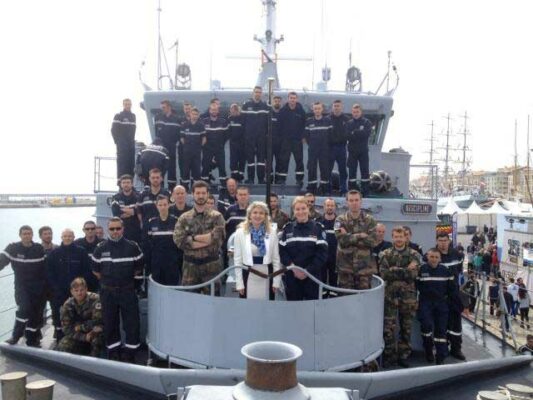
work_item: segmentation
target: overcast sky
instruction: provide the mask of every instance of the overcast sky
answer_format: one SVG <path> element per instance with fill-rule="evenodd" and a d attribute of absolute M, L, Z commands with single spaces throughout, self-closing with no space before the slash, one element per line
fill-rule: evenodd
<path fill-rule="evenodd" d="M 526 115 L 533 112 L 532 1 L 392 1 L 327 0 L 322 24 L 322 2 L 318 0 L 278 0 L 278 31 L 286 36 L 278 51 L 283 56 L 315 56 L 315 83 L 325 60 L 332 69 L 331 88 L 343 88 L 351 38 L 354 63 L 363 70 L 364 90 L 375 90 L 386 72 L 387 50 L 391 51 L 401 79 L 394 101 L 395 114 L 388 129 L 384 150 L 400 146 L 412 153 L 415 162 L 427 161 L 429 122 L 435 120 L 437 135 L 446 129 L 444 115 L 452 113 L 452 132 L 463 130 L 461 115 L 468 110 L 473 169 L 492 169 L 513 163 L 514 119 L 519 121 L 520 161 L 525 162 Z M 93 192 L 93 156 L 115 154 L 109 129 L 113 115 L 120 110 L 122 97 L 132 97 L 139 121 L 136 139 L 148 141 L 146 118 L 138 106 L 143 94 L 138 75 L 140 63 L 146 61 L 145 79 L 153 85 L 156 44 L 156 0 L 93 0 L 89 1 L 20 0 L 0 2 L 0 91 L 2 155 L 0 159 L 0 192 Z M 258 44 L 252 41 L 253 35 L 262 33 L 262 9 L 260 0 L 207 1 L 163 0 L 162 33 L 167 49 L 178 37 L 180 41 L 180 58 L 192 66 L 193 89 L 208 89 L 211 62 L 212 77 L 221 80 L 224 86 L 253 87 L 260 61 L 228 59 L 226 55 L 259 55 Z M 309 62 L 282 62 L 279 68 L 281 86 L 294 89 L 311 88 L 313 64 Z M 174 64 L 174 52 L 168 51 L 169 63 Z"/>

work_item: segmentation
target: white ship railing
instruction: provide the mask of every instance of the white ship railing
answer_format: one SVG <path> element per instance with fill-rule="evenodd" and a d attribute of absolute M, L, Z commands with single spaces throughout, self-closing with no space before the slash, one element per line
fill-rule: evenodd
<path fill-rule="evenodd" d="M 373 288 L 366 290 L 352 290 L 333 287 L 322 282 L 300 267 L 290 267 L 281 271 L 294 270 L 302 271 L 319 286 L 319 296 L 325 290 L 341 293 L 346 295 L 331 298 L 305 301 L 274 301 L 215 296 L 217 281 L 237 268 L 252 271 L 247 267 L 230 267 L 209 281 L 199 285 L 189 286 L 163 286 L 149 279 L 148 300 L 148 332 L 146 340 L 150 351 L 169 362 L 193 368 L 244 368 L 244 362 L 238 350 L 246 343 L 264 340 L 283 340 L 297 345 L 304 350 L 304 356 L 299 364 L 301 370 L 316 371 L 333 371 L 357 368 L 379 357 L 383 349 L 384 282 L 378 277 L 373 277 Z M 208 287 L 210 295 L 190 293 Z M 264 284 L 268 288 L 268 279 Z"/>

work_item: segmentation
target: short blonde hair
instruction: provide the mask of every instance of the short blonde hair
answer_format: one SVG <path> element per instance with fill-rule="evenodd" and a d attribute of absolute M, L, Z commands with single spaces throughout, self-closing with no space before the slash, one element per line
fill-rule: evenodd
<path fill-rule="evenodd" d="M 291 207 L 294 210 L 295 205 L 298 203 L 305 204 L 309 209 L 309 206 L 307 202 L 306 197 L 302 196 L 297 196 L 293 199 Z"/>
<path fill-rule="evenodd" d="M 270 233 L 272 229 L 271 225 L 270 214 L 268 206 L 264 202 L 258 201 L 253 201 L 248 207 L 246 211 L 246 220 L 239 225 L 243 228 L 245 232 L 249 232 L 251 223 L 251 215 L 254 209 L 260 208 L 264 212 L 265 216 L 265 232 Z"/>

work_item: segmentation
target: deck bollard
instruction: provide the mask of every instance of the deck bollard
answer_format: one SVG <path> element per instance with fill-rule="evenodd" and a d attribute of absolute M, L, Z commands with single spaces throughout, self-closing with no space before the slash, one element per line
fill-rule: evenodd
<path fill-rule="evenodd" d="M 36 381 L 26 384 L 26 390 L 27 400 L 53 400 L 53 392 L 54 386 L 56 382 L 52 380 L 40 380 Z"/>
<path fill-rule="evenodd" d="M 233 394 L 234 400 L 245 400 L 259 398 L 263 399 L 276 398 L 283 398 L 289 400 L 306 400 L 310 398 L 307 389 L 298 383 L 296 371 L 296 361 L 302 354 L 302 350 L 298 347 L 287 343 L 279 342 L 257 342 L 246 345 L 242 348 L 241 352 L 247 359 L 246 377 L 245 381 L 236 386 Z"/>
<path fill-rule="evenodd" d="M 520 384 L 515 384 L 511 383 L 506 385 L 506 388 L 509 393 L 511 400 L 514 400 L 533 399 L 533 389 L 532 387 Z"/>
<path fill-rule="evenodd" d="M 27 372 L 10 372 L 12 373 L 7 373 L 0 376 L 1 386 L 2 399 L 17 400 L 26 400 L 26 384 Z"/>

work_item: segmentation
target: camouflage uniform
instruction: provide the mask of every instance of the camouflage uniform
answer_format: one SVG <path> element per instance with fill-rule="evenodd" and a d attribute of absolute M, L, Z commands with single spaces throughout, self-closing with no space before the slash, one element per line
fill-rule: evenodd
<path fill-rule="evenodd" d="M 275 216 L 272 213 L 271 217 L 272 223 L 276 223 L 278 232 L 282 232 L 281 231 L 286 224 L 290 221 L 290 219 L 287 213 L 286 213 L 280 209 L 278 209 Z"/>
<path fill-rule="evenodd" d="M 355 289 L 369 289 L 371 286 L 372 275 L 377 274 L 377 266 L 376 261 L 372 254 L 372 251 L 377 242 L 375 229 L 377 223 L 371 215 L 361 210 L 359 217 L 354 217 L 348 212 L 337 217 L 334 227 L 338 245 L 336 258 L 338 277 L 338 285 L 340 288 Z M 366 233 L 368 236 L 364 239 L 360 237 L 359 233 Z M 341 233 L 340 228 L 344 228 L 347 233 Z"/>
<path fill-rule="evenodd" d="M 96 334 L 91 341 L 87 341 L 86 335 L 94 328 L 98 326 L 103 329 L 102 310 L 99 295 L 95 293 L 88 292 L 86 300 L 82 304 L 78 304 L 73 297 L 69 298 L 64 304 L 61 309 L 61 320 L 64 336 L 58 344 L 58 350 L 60 351 L 78 354 L 83 354 L 85 351 L 90 350 L 90 356 L 99 357 L 103 349 L 103 333 Z"/>
<path fill-rule="evenodd" d="M 194 207 L 193 209 L 185 213 L 179 218 L 175 228 L 173 238 L 176 245 L 184 251 L 183 262 L 183 268 L 182 285 L 187 286 L 200 284 L 208 281 L 221 272 L 220 254 L 220 250 L 225 238 L 225 222 L 223 217 L 218 211 L 206 209 L 203 213 L 198 213 Z M 212 237 L 212 241 L 210 245 L 199 249 L 193 249 L 191 246 L 193 242 L 193 235 L 200 235 L 211 232 Z M 209 295 L 209 286 L 200 291 Z M 217 281 L 217 293 L 220 284 Z"/>
<path fill-rule="evenodd" d="M 381 252 L 379 261 L 380 265 L 381 276 L 385 282 L 384 329 L 384 336 L 385 348 L 383 354 L 386 362 L 395 362 L 398 358 L 403 359 L 408 358 L 411 352 L 411 346 L 410 342 L 412 322 L 417 308 L 417 300 L 415 284 L 420 264 L 420 254 L 406 246 L 402 251 L 392 247 Z M 400 326 L 400 333 L 396 349 L 396 332 L 397 320 Z M 417 268 L 413 270 L 407 270 L 408 265 L 416 262 Z"/>

